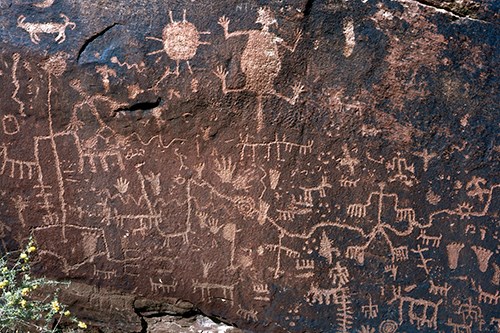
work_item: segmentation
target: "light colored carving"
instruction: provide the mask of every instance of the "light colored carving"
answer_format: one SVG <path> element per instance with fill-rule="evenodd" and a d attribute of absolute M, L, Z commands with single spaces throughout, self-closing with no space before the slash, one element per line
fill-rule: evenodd
<path fill-rule="evenodd" d="M 258 312 L 255 310 L 249 310 L 241 308 L 241 305 L 238 305 L 239 309 L 237 310 L 236 314 L 242 318 L 247 321 L 252 321 L 257 322 L 258 320 L 258 316 L 257 318 Z"/>
<path fill-rule="evenodd" d="M 328 263 L 328 264 L 332 264 L 334 253 L 336 256 L 340 256 L 340 251 L 332 245 L 332 243 L 328 236 L 326 234 L 324 230 L 321 237 L 318 253 L 323 257 L 327 259 Z"/>
<path fill-rule="evenodd" d="M 329 273 L 329 277 L 331 280 L 333 285 L 336 285 L 341 287 L 349 283 L 350 281 L 350 275 L 348 270 L 347 267 L 343 266 L 340 265 L 340 262 L 336 262 L 336 266 L 330 269 Z"/>
<path fill-rule="evenodd" d="M 268 161 L 270 160 L 271 152 L 274 147 L 276 154 L 276 160 L 282 160 L 282 154 L 281 150 L 284 149 L 285 152 L 290 152 L 295 149 L 302 155 L 310 154 L 312 152 L 313 140 L 308 140 L 306 144 L 301 144 L 287 141 L 285 134 L 280 140 L 277 135 L 276 133 L 274 141 L 266 143 L 250 143 L 248 134 L 244 139 L 242 137 L 241 139 L 242 141 L 236 146 L 241 147 L 240 157 L 241 161 L 245 159 L 245 153 L 248 148 L 251 151 L 252 161 L 255 162 L 256 155 L 257 149 L 264 148 L 266 152 L 264 158 Z"/>
<path fill-rule="evenodd" d="M 399 327 L 399 326 L 395 321 L 391 320 L 384 320 L 379 326 L 379 333 L 395 333 Z"/>
<path fill-rule="evenodd" d="M 363 305 L 361 308 L 361 310 L 366 318 L 372 319 L 377 317 L 378 316 L 378 312 L 379 310 L 378 305 L 374 304 L 373 305 L 371 294 L 369 297 L 369 301 L 367 305 Z"/>
<path fill-rule="evenodd" d="M 226 79 L 228 74 L 223 67 L 218 67 L 214 74 L 221 80 L 223 94 L 247 91 L 251 91 L 257 94 L 257 132 L 260 132 L 264 126 L 263 103 L 263 97 L 266 95 L 272 95 L 284 100 L 294 106 L 299 96 L 304 90 L 304 85 L 298 84 L 292 87 L 293 95 L 291 98 L 277 92 L 274 87 L 274 81 L 281 69 L 281 58 L 279 54 L 278 46 L 281 45 L 290 51 L 294 52 L 301 36 L 301 31 L 296 31 L 296 39 L 293 46 L 288 46 L 284 41 L 269 30 L 272 25 L 278 25 L 274 15 L 268 7 L 261 7 L 258 11 L 257 23 L 262 25 L 262 30 L 248 30 L 229 32 L 229 26 L 230 20 L 224 16 L 219 19 L 218 23 L 224 30 L 224 36 L 226 40 L 233 37 L 244 36 L 248 37 L 247 43 L 241 57 L 241 70 L 245 74 L 246 80 L 245 87 L 238 89 L 232 89 L 227 87 Z"/>
<path fill-rule="evenodd" d="M 106 65 L 102 65 L 104 66 L 98 66 L 96 67 L 96 71 L 99 75 L 100 74 L 103 85 L 106 93 L 109 92 L 110 86 L 110 77 L 116 77 L 117 74 L 115 70 L 111 69 Z"/>
<path fill-rule="evenodd" d="M 471 320 L 476 323 L 482 321 L 483 317 L 481 308 L 477 305 L 472 305 L 472 300 L 469 296 L 467 303 L 460 304 L 457 314 L 462 315 L 463 322 L 468 322 L 466 321 Z"/>
<path fill-rule="evenodd" d="M 181 61 L 185 61 L 189 71 L 192 75 L 192 70 L 189 62 L 196 54 L 199 45 L 210 45 L 209 42 L 200 41 L 200 35 L 206 35 L 212 33 L 208 31 L 201 32 L 191 23 L 186 20 L 186 10 L 184 10 L 182 21 L 174 21 L 172 11 L 169 12 L 170 23 L 165 26 L 162 33 L 162 38 L 150 37 L 146 37 L 146 39 L 157 41 L 162 43 L 162 48 L 158 50 L 149 53 L 146 55 L 154 55 L 160 53 L 165 53 L 168 57 L 176 62 L 175 71 L 167 68 L 163 75 L 155 84 L 152 88 L 157 88 L 160 83 L 170 75 L 174 75 L 178 77 L 180 73 L 179 69 Z"/>
<path fill-rule="evenodd" d="M 463 243 L 458 243 L 454 242 L 447 245 L 447 252 L 448 258 L 449 268 L 455 270 L 458 266 L 458 262 L 460 251 L 463 249 L 464 245 Z"/>
<path fill-rule="evenodd" d="M 21 57 L 19 53 L 14 53 L 12 57 L 13 61 L 12 66 L 12 82 L 15 88 L 11 96 L 11 97 L 19 106 L 19 115 L 23 117 L 26 116 L 25 111 L 24 113 L 25 106 L 24 102 L 21 101 L 18 96 L 18 93 L 20 89 L 20 85 L 19 81 L 17 77 L 18 65 Z"/>
<path fill-rule="evenodd" d="M 126 67 L 128 71 L 129 70 L 133 69 L 139 73 L 142 73 L 146 68 L 144 62 L 136 63 L 129 64 L 128 62 L 120 62 L 120 60 L 115 56 L 114 56 L 109 60 L 113 63 L 116 64 L 121 67 Z"/>
<path fill-rule="evenodd" d="M 493 284 L 498 286 L 499 284 L 500 286 L 500 266 L 495 263 L 492 263 L 492 265 L 494 269 L 494 273 L 491 281 L 492 283 Z"/>
<path fill-rule="evenodd" d="M 479 270 L 483 273 L 487 271 L 488 267 L 488 263 L 493 253 L 491 250 L 478 246 L 473 246 L 471 247 L 475 254 L 479 265 Z"/>
<path fill-rule="evenodd" d="M 343 153 L 343 157 L 339 159 L 338 159 L 340 167 L 341 166 L 347 166 L 349 169 L 351 175 L 355 175 L 355 166 L 359 164 L 360 162 L 359 160 L 351 156 L 350 152 L 347 145 L 345 143 L 342 147 Z"/>
<path fill-rule="evenodd" d="M 345 39 L 345 44 L 344 48 L 343 53 L 345 57 L 349 57 L 352 53 L 356 43 L 355 41 L 354 22 L 352 18 L 347 18 L 349 19 L 344 19 L 343 26 L 343 32 Z"/>
<path fill-rule="evenodd" d="M 164 293 L 169 293 L 174 292 L 178 284 L 177 281 L 174 280 L 172 284 L 166 284 L 161 281 L 159 278 L 159 282 L 154 282 L 151 276 L 149 279 L 150 282 L 151 290 L 154 293 L 160 292 L 160 291 Z"/>
<path fill-rule="evenodd" d="M 471 180 L 466 184 L 467 195 L 473 198 L 477 197 L 482 203 L 485 199 L 485 195 L 487 197 L 489 193 L 489 189 L 482 187 L 487 184 L 486 180 L 483 178 L 475 176 L 473 176 Z"/>
<path fill-rule="evenodd" d="M 486 303 L 492 305 L 498 305 L 500 298 L 500 291 L 496 290 L 495 294 L 487 292 L 482 289 L 481 285 L 479 285 L 478 288 L 478 294 L 479 292 L 478 298 L 478 302 L 481 303 Z"/>
<path fill-rule="evenodd" d="M 276 189 L 280 178 L 281 172 L 282 171 L 272 169 L 269 171 L 270 187 L 270 188 L 274 190 Z"/>
<path fill-rule="evenodd" d="M 2 122 L 3 132 L 8 135 L 14 135 L 20 132 L 20 127 L 19 123 L 17 119 L 14 115 L 10 114 L 8 115 L 4 115 L 2 118 Z"/>
<path fill-rule="evenodd" d="M 414 175 L 415 169 L 413 164 L 408 164 L 406 158 L 401 158 L 399 151 L 396 157 L 386 163 L 386 167 L 388 171 L 395 171 L 395 174 L 389 178 L 389 182 L 399 181 L 407 186 L 412 186 L 416 180 Z"/>
<path fill-rule="evenodd" d="M 447 282 L 442 286 L 436 285 L 433 280 L 430 280 L 430 284 L 429 293 L 430 293 L 434 295 L 446 297 L 448 296 L 448 293 L 452 286 L 450 284 L 449 286 Z"/>
<path fill-rule="evenodd" d="M 454 323 L 451 318 L 448 318 L 447 323 L 446 321 L 445 325 L 450 327 L 454 330 L 451 332 L 456 333 L 470 333 L 472 332 L 471 328 L 473 323 L 465 324 Z"/>
<path fill-rule="evenodd" d="M 234 285 L 226 285 L 214 283 L 202 282 L 198 282 L 198 280 L 193 280 L 193 293 L 199 291 L 201 292 L 201 296 L 203 300 L 210 300 L 211 296 L 214 291 L 218 291 L 222 292 L 223 299 L 230 302 L 231 306 L 235 305 L 234 304 Z"/>
<path fill-rule="evenodd" d="M 27 161 L 14 159 L 9 156 L 8 151 L 8 147 L 4 144 L 0 144 L 0 175 L 2 175 L 8 171 L 9 178 L 25 179 L 25 175 L 29 179 L 33 179 L 34 171 L 38 166 L 35 161 Z"/>
<path fill-rule="evenodd" d="M 429 245 L 433 247 L 439 247 L 442 238 L 442 234 L 439 234 L 439 236 L 430 236 L 426 234 L 426 230 L 425 229 L 421 229 L 419 236 L 418 235 L 417 240 L 421 240 L 423 245 Z"/>
<path fill-rule="evenodd" d="M 341 187 L 346 187 L 350 188 L 357 187 L 360 180 L 359 178 L 354 180 L 352 180 L 344 176 L 342 176 L 339 182 L 340 182 Z"/>
<path fill-rule="evenodd" d="M 414 155 L 422 158 L 424 163 L 423 166 L 423 170 L 426 171 L 428 170 L 428 166 L 430 161 L 435 157 L 438 155 L 435 153 L 428 153 L 427 149 L 424 149 L 422 152 L 414 153 Z"/>
<path fill-rule="evenodd" d="M 434 260 L 431 258 L 428 259 L 424 257 L 423 253 L 428 251 L 430 249 L 426 248 L 421 248 L 419 244 L 417 247 L 417 249 L 414 249 L 410 250 L 414 253 L 416 253 L 419 255 L 421 262 L 421 264 L 418 264 L 417 267 L 424 269 L 424 270 L 426 273 L 428 277 L 430 273 L 430 270 L 427 264 L 429 262 Z"/>
<path fill-rule="evenodd" d="M 61 13 L 60 16 L 65 21 L 62 23 L 56 23 L 52 22 L 42 23 L 25 22 L 26 17 L 22 15 L 18 18 L 17 22 L 17 26 L 29 33 L 31 41 L 36 44 L 40 43 L 40 38 L 38 35 L 42 33 L 51 34 L 57 34 L 54 40 L 60 44 L 64 42 L 66 38 L 65 31 L 68 26 L 72 30 L 76 29 L 76 24 L 70 20 L 67 16 Z"/>
<path fill-rule="evenodd" d="M 393 288 L 394 297 L 388 303 L 389 305 L 399 300 L 399 322 L 403 323 L 404 316 L 403 307 L 405 303 L 409 303 L 408 316 L 412 325 L 416 323 L 419 330 L 424 326 L 435 329 L 438 329 L 437 320 L 439 306 L 443 301 L 441 298 L 438 302 L 434 302 L 422 299 L 417 299 L 407 296 L 401 296 L 401 287 Z"/>

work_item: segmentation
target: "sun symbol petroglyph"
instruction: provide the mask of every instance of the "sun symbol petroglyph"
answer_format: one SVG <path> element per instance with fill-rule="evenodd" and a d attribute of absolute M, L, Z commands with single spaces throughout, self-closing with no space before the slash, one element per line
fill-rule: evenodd
<path fill-rule="evenodd" d="M 248 40 L 241 56 L 241 62 L 240 66 L 242 71 L 246 76 L 245 87 L 239 89 L 229 88 L 227 86 L 226 80 L 228 72 L 220 65 L 214 73 L 221 81 L 223 94 L 234 92 L 251 91 L 257 94 L 257 129 L 258 133 L 264 126 L 262 98 L 266 95 L 272 95 L 284 100 L 294 106 L 299 96 L 304 90 L 304 86 L 299 83 L 292 87 L 293 97 L 288 97 L 277 92 L 274 87 L 274 81 L 277 77 L 281 68 L 281 58 L 279 54 L 278 46 L 281 45 L 291 52 L 294 52 L 303 32 L 297 30 L 294 44 L 292 46 L 288 45 L 280 38 L 275 34 L 269 31 L 270 27 L 274 25 L 278 25 L 275 17 L 271 10 L 267 7 L 263 7 L 258 10 L 258 17 L 256 22 L 262 25 L 262 30 L 248 30 L 229 32 L 229 26 L 230 20 L 224 16 L 219 19 L 218 24 L 222 26 L 224 30 L 224 35 L 226 40 L 232 37 L 248 35 Z"/>
<path fill-rule="evenodd" d="M 164 46 L 160 49 L 149 53 L 146 55 L 153 55 L 165 52 L 168 57 L 176 62 L 176 67 L 173 71 L 168 67 L 162 77 L 155 83 L 154 88 L 157 88 L 162 81 L 170 75 L 174 75 L 178 77 L 180 73 L 179 69 L 181 61 L 185 61 L 188 67 L 189 72 L 192 74 L 192 69 L 189 62 L 195 55 L 199 45 L 210 45 L 209 42 L 200 41 L 200 35 L 206 35 L 212 33 L 208 31 L 201 32 L 191 23 L 186 20 L 186 10 L 184 10 L 182 21 L 174 21 L 172 11 L 169 11 L 170 23 L 165 26 L 162 33 L 162 38 L 150 37 L 146 37 L 146 39 L 153 40 L 161 42 Z"/>

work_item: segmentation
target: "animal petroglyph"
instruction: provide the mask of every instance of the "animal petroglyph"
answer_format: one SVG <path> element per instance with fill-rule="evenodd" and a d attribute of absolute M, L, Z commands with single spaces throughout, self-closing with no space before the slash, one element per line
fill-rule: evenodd
<path fill-rule="evenodd" d="M 233 305 L 234 303 L 234 285 L 226 285 L 214 283 L 202 282 L 198 282 L 198 280 L 193 280 L 193 293 L 200 291 L 201 293 L 201 297 L 206 300 L 209 300 L 212 296 L 214 292 L 221 292 L 224 299 L 228 301 Z"/>
<path fill-rule="evenodd" d="M 494 294 L 492 293 L 487 292 L 482 289 L 481 285 L 479 285 L 478 288 L 478 294 L 479 292 L 478 298 L 478 302 L 481 303 L 485 303 L 494 305 L 498 305 L 500 298 L 500 291 L 497 290 Z"/>
<path fill-rule="evenodd" d="M 76 24 L 69 19 L 66 15 L 60 13 L 60 17 L 65 21 L 62 23 L 53 23 L 55 22 L 41 23 L 25 22 L 26 17 L 22 15 L 18 18 L 17 22 L 17 26 L 28 32 L 31 40 L 34 44 L 39 44 L 40 40 L 39 34 L 43 33 L 50 34 L 57 34 L 55 41 L 59 43 L 63 43 L 66 39 L 66 29 L 68 26 L 72 30 L 76 29 Z"/>
<path fill-rule="evenodd" d="M 189 71 L 192 75 L 192 69 L 189 62 L 196 54 L 199 45 L 210 45 L 209 42 L 200 41 L 200 35 L 206 35 L 212 33 L 207 31 L 201 32 L 191 23 L 186 20 L 186 11 L 184 9 L 182 21 L 174 21 L 172 11 L 169 12 L 170 23 L 165 26 L 162 33 L 162 38 L 150 37 L 146 37 L 146 39 L 157 41 L 163 44 L 161 49 L 149 53 L 146 55 L 153 55 L 161 53 L 165 53 L 168 57 L 176 62 L 176 67 L 173 71 L 169 68 L 165 71 L 162 77 L 155 83 L 154 87 L 158 87 L 159 84 L 170 75 L 180 76 L 179 66 L 181 61 L 185 61 Z"/>
<path fill-rule="evenodd" d="M 450 290 L 452 286 L 447 283 L 447 282 L 442 286 L 435 284 L 433 280 L 430 280 L 430 284 L 429 293 L 434 294 L 432 295 L 437 295 L 445 297 L 447 297 Z"/>
<path fill-rule="evenodd" d="M 403 308 L 405 303 L 409 303 L 408 316 L 411 324 L 416 323 L 418 330 L 424 326 L 429 328 L 438 329 L 437 321 L 439 306 L 443 301 L 441 298 L 438 302 L 434 302 L 422 299 L 417 299 L 407 296 L 401 296 L 401 287 L 394 288 L 394 298 L 387 303 L 391 304 L 399 300 L 399 322 L 403 324 L 404 312 Z"/>
<path fill-rule="evenodd" d="M 241 160 L 244 160 L 247 149 L 251 151 L 252 161 L 255 162 L 258 150 L 263 149 L 267 152 L 264 157 L 268 162 L 271 156 L 271 152 L 274 150 L 278 161 L 282 160 L 282 149 L 286 152 L 298 151 L 302 155 L 310 154 L 312 152 L 313 140 L 308 140 L 306 144 L 302 144 L 293 142 L 287 140 L 285 135 L 280 139 L 276 133 L 274 140 L 266 143 L 264 142 L 253 143 L 248 140 L 250 140 L 249 135 L 246 135 L 244 139 L 238 145 L 241 149 L 240 156 Z"/>
<path fill-rule="evenodd" d="M 421 240 L 423 245 L 430 245 L 434 247 L 439 247 L 442 238 L 442 234 L 441 234 L 438 236 L 431 236 L 427 235 L 425 229 L 421 229 L 419 236 L 418 235 L 417 240 Z"/>
<path fill-rule="evenodd" d="M 280 72 L 281 66 L 281 58 L 279 54 L 278 46 L 281 45 L 290 51 L 294 53 L 301 36 L 301 31 L 296 31 L 296 38 L 293 46 L 287 45 L 284 41 L 269 30 L 272 25 L 277 25 L 277 22 L 271 10 L 267 7 L 263 7 L 258 10 L 257 23 L 262 25 L 262 30 L 248 30 L 229 32 L 229 26 L 230 20 L 224 16 L 220 18 L 218 23 L 223 27 L 226 40 L 233 37 L 244 36 L 248 37 L 247 43 L 241 57 L 241 70 L 245 74 L 246 80 L 245 87 L 236 89 L 228 88 L 226 80 L 228 74 L 223 67 L 218 67 L 214 74 L 221 80 L 222 90 L 224 94 L 246 91 L 251 91 L 257 94 L 257 132 L 259 132 L 264 128 L 263 97 L 266 95 L 272 95 L 284 100 L 294 106 L 299 96 L 304 90 L 304 86 L 300 84 L 294 85 L 292 89 L 293 93 L 291 98 L 277 92 L 274 87 L 274 82 Z"/>

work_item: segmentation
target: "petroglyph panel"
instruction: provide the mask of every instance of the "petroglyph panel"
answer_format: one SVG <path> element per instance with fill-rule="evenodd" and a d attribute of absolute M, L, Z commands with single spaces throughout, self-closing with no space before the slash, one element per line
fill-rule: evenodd
<path fill-rule="evenodd" d="M 432 1 L 273 1 L 263 2 L 199 1 L 107 1 L 99 7 L 90 1 L 22 1 L 0 2 L 0 207 L 0 252 L 16 249 L 32 234 L 38 244 L 37 273 L 90 285 L 86 291 L 73 293 L 74 308 L 90 323 L 108 322 L 125 332 L 140 331 L 140 317 L 170 312 L 164 307 L 167 299 L 185 300 L 201 311 L 252 332 L 500 332 L 500 288 L 500 159 L 497 48 L 492 4 L 451 1 L 439 6 Z M 117 297 L 108 300 L 104 288 Z M 139 306 L 139 300 L 147 300 L 148 307 Z"/>

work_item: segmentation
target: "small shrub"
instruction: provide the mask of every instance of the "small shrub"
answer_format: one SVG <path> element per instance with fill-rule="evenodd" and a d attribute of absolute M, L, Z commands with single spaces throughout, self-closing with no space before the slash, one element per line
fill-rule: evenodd
<path fill-rule="evenodd" d="M 73 322 L 74 326 L 80 330 L 86 328 L 86 324 L 80 321 L 72 315 L 65 305 L 61 304 L 58 299 L 57 292 L 52 295 L 43 296 L 37 289 L 45 286 L 54 285 L 59 285 L 62 283 L 41 278 L 33 278 L 30 274 L 30 260 L 36 251 L 36 246 L 31 238 L 24 251 L 10 252 L 0 259 L 0 332 L 5 333 L 13 333 L 36 332 L 51 333 L 60 332 L 60 325 L 62 321 Z"/>

